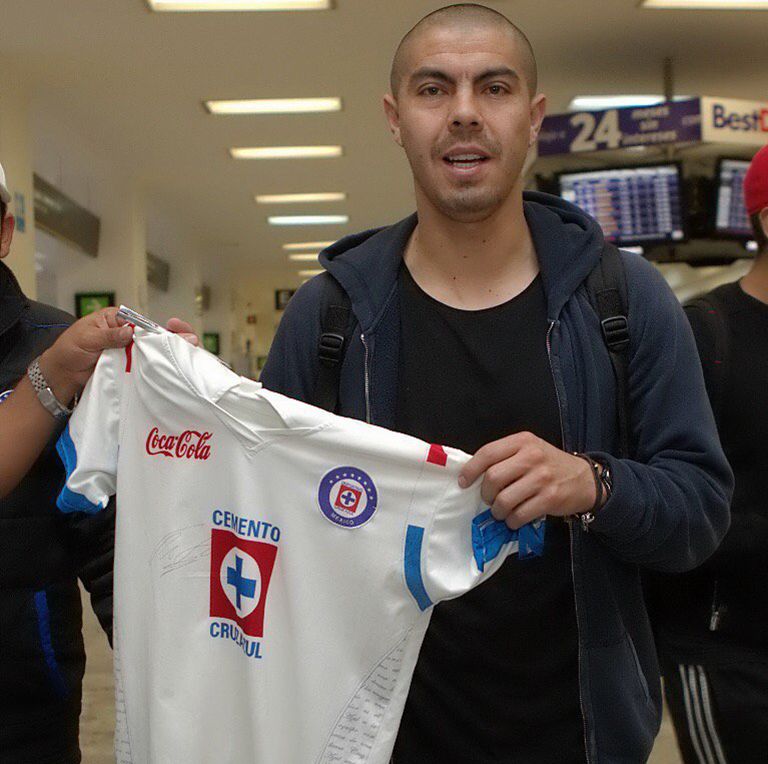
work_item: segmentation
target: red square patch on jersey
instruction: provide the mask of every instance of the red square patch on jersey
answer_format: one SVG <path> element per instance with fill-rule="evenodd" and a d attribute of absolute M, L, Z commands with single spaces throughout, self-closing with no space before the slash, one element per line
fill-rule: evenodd
<path fill-rule="evenodd" d="M 334 505 L 334 509 L 339 509 L 348 514 L 355 514 L 359 507 L 362 495 L 362 490 L 343 481 L 338 489 Z"/>
<path fill-rule="evenodd" d="M 248 637 L 263 637 L 266 599 L 277 552 L 277 546 L 264 542 L 244 539 L 227 530 L 212 529 L 210 591 L 210 616 L 233 620 Z"/>

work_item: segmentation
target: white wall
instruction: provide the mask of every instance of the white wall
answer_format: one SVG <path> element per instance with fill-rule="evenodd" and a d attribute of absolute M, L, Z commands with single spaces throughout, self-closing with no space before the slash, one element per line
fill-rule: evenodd
<path fill-rule="evenodd" d="M 146 241 L 143 198 L 138 183 L 112 159 L 106 150 L 90 141 L 61 114 L 54 113 L 33 102 L 30 119 L 32 135 L 32 163 L 34 171 L 62 192 L 100 218 L 101 226 L 98 258 L 92 258 L 66 243 L 38 229 L 35 236 L 36 263 L 38 270 L 52 271 L 41 279 L 47 290 L 55 291 L 55 305 L 74 313 L 74 295 L 78 292 L 102 291 L 115 293 L 117 304 L 123 302 L 141 310 L 146 308 L 145 257 Z"/>
<path fill-rule="evenodd" d="M 93 258 L 39 229 L 35 233 L 35 257 L 40 298 L 69 312 L 75 311 L 74 297 L 77 292 L 114 292 L 116 304 L 127 304 L 161 323 L 174 315 L 187 320 L 199 335 L 206 331 L 220 332 L 222 356 L 229 361 L 232 345 L 232 310 L 228 273 L 211 260 L 210 248 L 194 234 L 178 223 L 173 213 L 144 195 L 139 179 L 133 177 L 130 168 L 121 166 L 95 136 L 86 135 L 69 121 L 66 114 L 35 104 L 31 110 L 34 172 L 101 219 L 101 230 L 98 258 Z M 164 292 L 146 284 L 146 254 L 147 250 L 170 264 L 170 290 Z M 212 298 L 209 310 L 198 316 L 195 301 L 196 291 L 203 282 L 210 287 Z"/>

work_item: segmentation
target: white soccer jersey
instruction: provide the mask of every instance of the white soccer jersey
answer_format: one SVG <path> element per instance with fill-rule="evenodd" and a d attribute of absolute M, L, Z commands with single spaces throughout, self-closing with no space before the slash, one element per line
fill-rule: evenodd
<path fill-rule="evenodd" d="M 415 663 L 434 603 L 465 593 L 497 569 L 508 552 L 537 553 L 542 546 L 543 522 L 512 533 L 480 504 L 479 484 L 462 491 L 456 481 L 466 454 L 324 411 L 268 391 L 228 370 L 210 355 L 169 334 L 149 334 L 137 329 L 131 348 L 104 352 L 58 446 L 69 475 L 58 505 L 64 511 L 99 511 L 116 491 L 118 498 L 115 563 L 115 668 L 117 691 L 116 751 L 118 763 L 384 764 L 390 757 Z"/>

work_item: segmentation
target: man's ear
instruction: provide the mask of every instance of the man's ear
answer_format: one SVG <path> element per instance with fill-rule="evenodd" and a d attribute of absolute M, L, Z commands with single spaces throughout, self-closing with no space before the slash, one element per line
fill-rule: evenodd
<path fill-rule="evenodd" d="M 534 145 L 538 139 L 538 135 L 544 118 L 546 113 L 547 100 L 545 95 L 540 93 L 533 98 L 530 105 L 530 116 L 531 126 L 529 142 L 529 147 Z"/>
<path fill-rule="evenodd" d="M 3 221 L 0 224 L 0 259 L 4 258 L 9 253 L 12 239 L 15 228 L 15 217 L 11 214 L 7 214 Z"/>
<path fill-rule="evenodd" d="M 387 93 L 383 98 L 383 106 L 390 130 L 397 144 L 402 147 L 399 114 L 399 108 L 396 100 L 391 93 Z"/>

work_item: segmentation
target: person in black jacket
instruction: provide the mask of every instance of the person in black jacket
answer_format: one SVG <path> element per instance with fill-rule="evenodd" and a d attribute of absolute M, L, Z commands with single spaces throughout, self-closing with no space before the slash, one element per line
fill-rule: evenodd
<path fill-rule="evenodd" d="M 650 586 L 658 644 L 665 678 L 665 693 L 685 764 L 761 764 L 768 759 L 768 501 L 764 492 L 768 467 L 768 400 L 766 396 L 768 373 L 768 146 L 756 154 L 745 179 L 745 199 L 759 250 L 751 271 L 739 282 L 725 284 L 686 306 L 700 354 L 725 453 L 736 475 L 731 527 L 719 549 L 703 566 L 689 573 L 654 580 Z"/>
<path fill-rule="evenodd" d="M 732 476 L 719 443 L 690 326 L 672 292 L 650 262 L 607 246 L 598 223 L 564 199 L 523 191 L 525 159 L 538 134 L 546 99 L 537 90 L 535 57 L 526 36 L 504 16 L 487 7 L 463 3 L 432 12 L 404 37 L 395 55 L 384 105 L 391 133 L 410 161 L 417 212 L 394 225 L 349 235 L 320 253 L 325 272 L 301 287 L 286 308 L 261 378 L 265 388 L 314 404 L 342 334 L 347 335 L 334 390 L 338 413 L 475 454 L 462 470 L 465 485 L 477 480 L 494 516 L 514 529 L 534 517 L 546 517 L 542 555 L 511 554 L 492 579 L 465 596 L 436 605 L 419 655 L 394 750 L 393 764 L 495 763 L 634 764 L 648 759 L 661 719 L 661 690 L 653 638 L 642 598 L 640 569 L 683 571 L 701 564 L 716 548 L 727 528 Z M 626 281 L 631 454 L 623 454 L 617 410 L 617 386 L 599 318 L 584 282 L 591 272 L 614 256 Z"/>
<path fill-rule="evenodd" d="M 37 359 L 41 376 L 58 402 L 49 406 L 66 408 L 90 375 L 102 348 L 127 345 L 131 337 L 130 327 L 119 329 L 113 310 L 72 323 L 72 317 L 62 311 L 26 299 L 10 269 L 0 261 L 0 760 L 5 764 L 74 764 L 81 760 L 78 737 L 82 679 L 85 663 L 78 577 L 90 594 L 92 606 L 110 641 L 112 626 L 112 579 L 114 532 L 114 502 L 100 515 L 60 514 L 54 503 L 64 481 L 64 469 L 55 451 L 55 442 L 63 426 L 63 417 L 54 417 L 42 404 L 27 372 Z M 8 192 L 0 165 L 0 259 L 10 251 L 14 225 L 13 215 L 7 214 Z M 169 328 L 191 333 L 191 326 L 177 320 Z"/>

